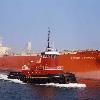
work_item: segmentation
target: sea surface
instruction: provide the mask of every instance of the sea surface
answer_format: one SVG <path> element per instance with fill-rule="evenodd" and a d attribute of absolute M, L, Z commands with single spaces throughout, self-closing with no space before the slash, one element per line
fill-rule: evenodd
<path fill-rule="evenodd" d="M 61 86 L 63 85 L 59 86 L 59 87 L 53 84 L 49 85 L 48 84 L 44 85 L 41 85 L 37 84 L 39 85 L 27 84 L 22 82 L 18 80 L 11 80 L 7 79 L 7 76 L 3 74 L 0 74 L 0 100 L 100 100 L 100 86 L 98 84 L 92 85 L 94 86 L 80 87 L 66 86 L 67 87 L 63 86 L 65 87 Z M 98 83 L 100 83 L 99 81 Z"/>

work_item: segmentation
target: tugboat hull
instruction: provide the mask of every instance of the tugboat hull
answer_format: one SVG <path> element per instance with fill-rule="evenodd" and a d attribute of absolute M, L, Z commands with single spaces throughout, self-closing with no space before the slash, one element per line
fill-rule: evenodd
<path fill-rule="evenodd" d="M 68 83 L 76 83 L 77 82 L 76 79 L 75 75 L 71 73 L 61 74 L 56 74 L 52 75 L 54 74 L 42 75 L 33 75 L 29 77 L 28 77 L 25 75 L 19 72 L 11 72 L 8 74 L 8 78 L 11 79 L 18 79 L 26 83 L 40 84 L 53 83 L 65 84 Z"/>

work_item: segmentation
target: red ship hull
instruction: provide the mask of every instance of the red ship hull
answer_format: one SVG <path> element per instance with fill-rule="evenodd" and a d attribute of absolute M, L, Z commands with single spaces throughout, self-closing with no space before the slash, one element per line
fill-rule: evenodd
<path fill-rule="evenodd" d="M 67 54 L 61 55 L 59 56 L 59 60 L 60 64 L 64 66 L 64 71 L 69 72 L 75 73 L 77 77 L 86 78 L 100 79 L 100 59 L 99 54 L 100 56 L 100 51 L 86 51 L 84 52 L 79 52 L 75 54 Z"/>
<path fill-rule="evenodd" d="M 0 70 L 11 71 L 21 71 L 22 70 L 22 66 L 25 64 L 27 64 L 31 61 L 37 62 L 36 61 L 41 57 L 35 56 L 3 56 L 5 57 L 0 57 Z"/>

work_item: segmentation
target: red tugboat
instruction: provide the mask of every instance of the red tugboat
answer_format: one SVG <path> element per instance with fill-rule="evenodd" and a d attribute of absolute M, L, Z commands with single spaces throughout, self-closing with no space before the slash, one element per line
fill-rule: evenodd
<path fill-rule="evenodd" d="M 63 66 L 59 66 L 58 64 L 58 60 L 59 52 L 58 52 L 50 47 L 50 29 L 48 32 L 48 45 L 46 49 L 46 51 L 42 52 L 41 55 L 40 60 L 37 62 L 31 61 L 27 64 L 23 66 L 22 67 L 22 71 L 20 72 L 10 72 L 8 76 L 8 78 L 15 78 L 20 79 L 20 80 L 25 82 L 38 84 L 49 83 L 59 83 L 63 84 L 68 83 L 75 83 L 76 81 L 75 75 L 71 73 L 64 73 L 63 68 Z"/>

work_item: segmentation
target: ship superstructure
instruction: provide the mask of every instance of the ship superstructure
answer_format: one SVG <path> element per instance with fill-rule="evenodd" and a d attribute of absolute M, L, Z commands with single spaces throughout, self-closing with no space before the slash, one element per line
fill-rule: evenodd
<path fill-rule="evenodd" d="M 0 39 L 0 56 L 9 55 L 11 49 L 5 46 L 3 46 L 2 39 L 1 37 Z"/>

